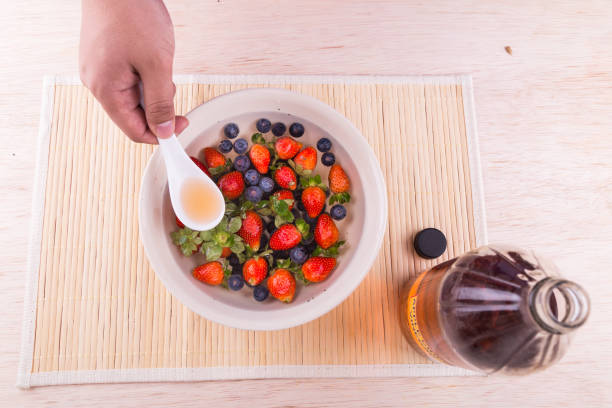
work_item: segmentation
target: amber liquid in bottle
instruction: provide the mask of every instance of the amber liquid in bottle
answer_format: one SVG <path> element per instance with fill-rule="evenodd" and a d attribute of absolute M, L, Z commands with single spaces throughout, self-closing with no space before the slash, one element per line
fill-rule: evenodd
<path fill-rule="evenodd" d="M 436 266 L 422 274 L 405 289 L 401 305 L 401 319 L 405 336 L 414 347 L 429 358 L 442 363 L 490 373 L 502 371 L 508 374 L 519 374 L 548 366 L 561 357 L 567 345 L 569 330 L 581 326 L 588 314 L 588 298 L 579 286 L 564 280 L 551 278 L 551 266 L 542 267 L 537 260 L 526 261 L 521 252 L 484 247 Z M 582 304 L 563 304 L 564 308 L 573 306 L 573 315 L 558 321 L 558 299 L 581 298 Z M 576 321 L 570 322 L 570 317 Z"/>

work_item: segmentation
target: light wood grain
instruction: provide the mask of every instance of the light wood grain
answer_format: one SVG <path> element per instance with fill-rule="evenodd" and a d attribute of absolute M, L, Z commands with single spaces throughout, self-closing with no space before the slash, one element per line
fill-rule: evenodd
<path fill-rule="evenodd" d="M 368 380 L 285 380 L 168 384 L 101 385 L 43 388 L 25 392 L 15 389 L 23 300 L 24 275 L 34 160 L 33 150 L 37 133 L 42 78 L 45 73 L 77 72 L 79 13 L 77 2 L 6 2 L 0 15 L 1 95 L 3 143 L 0 147 L 0 183 L 6 196 L 0 209 L 1 223 L 0 307 L 4 311 L 0 333 L 0 400 L 6 406 L 64 405 L 189 406 L 199 403 L 220 406 L 284 406 L 387 406 L 398 405 L 477 406 L 607 406 L 612 402 L 609 368 L 612 364 L 609 350 L 611 302 L 609 294 L 612 236 L 612 164 L 612 100 L 611 9 L 607 1 L 566 1 L 461 2 L 434 0 L 422 3 L 395 1 L 257 1 L 174 1 L 167 2 L 175 23 L 177 41 L 176 72 L 236 73 L 442 74 L 462 72 L 474 73 L 475 97 L 485 179 L 485 191 L 490 241 L 515 242 L 554 257 L 566 276 L 583 284 L 592 295 L 593 314 L 562 362 L 544 373 L 524 378 L 456 378 Z M 503 50 L 509 44 L 513 50 L 512 57 Z"/>

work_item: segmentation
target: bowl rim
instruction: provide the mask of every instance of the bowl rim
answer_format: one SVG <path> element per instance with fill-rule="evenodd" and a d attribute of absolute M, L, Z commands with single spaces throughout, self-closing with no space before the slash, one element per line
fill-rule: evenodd
<path fill-rule="evenodd" d="M 344 128 L 352 139 L 350 144 L 342 145 L 349 155 L 351 150 L 365 156 L 368 172 L 363 170 L 364 166 L 356 166 L 360 179 L 370 179 L 371 183 L 368 187 L 368 199 L 364 201 L 366 217 L 364 228 L 358 247 L 364 246 L 365 226 L 371 230 L 367 240 L 367 247 L 356 256 L 349 260 L 343 271 L 344 279 L 340 278 L 323 293 L 306 302 L 280 310 L 249 310 L 246 314 L 242 308 L 240 313 L 230 313 L 233 309 L 220 302 L 213 302 L 217 308 L 207 309 L 190 297 L 181 295 L 181 290 L 171 277 L 169 272 L 161 270 L 159 254 L 152 250 L 149 244 L 152 238 L 146 234 L 142 234 L 144 222 L 144 205 L 151 205 L 144 198 L 148 185 L 145 181 L 162 160 L 158 149 L 152 154 L 143 173 L 139 195 L 139 236 L 151 267 L 166 289 L 184 305 L 195 313 L 214 322 L 235 328 L 251 330 L 279 330 L 294 327 L 311 321 L 327 313 L 344 301 L 361 283 L 371 268 L 381 248 L 387 224 L 388 211 L 386 185 L 378 160 L 365 138 L 352 122 L 329 105 L 311 96 L 284 89 L 266 87 L 237 90 L 220 95 L 196 107 L 185 115 L 191 120 L 198 112 L 212 109 L 218 105 L 230 104 L 236 98 L 265 98 L 279 103 L 286 100 L 302 105 L 307 112 L 327 118 L 337 127 Z M 188 128 L 180 135 L 179 140 L 183 146 L 190 144 L 206 129 L 192 129 Z M 303 113 L 290 113 L 297 118 L 301 117 L 315 123 L 323 130 L 333 135 L 327 128 Z M 160 174 L 165 185 L 167 176 L 164 169 Z M 356 269 L 349 274 L 344 273 L 352 266 Z M 222 120 L 213 119 L 209 127 Z M 267 315 L 265 319 L 254 317 L 263 314 Z M 242 114 L 232 110 L 235 115 Z M 255 112 L 251 110 L 243 113 Z"/>

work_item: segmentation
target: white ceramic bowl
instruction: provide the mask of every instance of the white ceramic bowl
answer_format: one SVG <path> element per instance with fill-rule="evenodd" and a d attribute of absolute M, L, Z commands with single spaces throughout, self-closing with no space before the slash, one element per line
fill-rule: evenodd
<path fill-rule="evenodd" d="M 239 91 L 220 96 L 196 108 L 187 115 L 191 125 L 178 137 L 188 154 L 199 157 L 202 147 L 217 146 L 223 137 L 223 126 L 232 121 L 239 125 L 241 137 L 249 138 L 254 133 L 256 120 L 264 116 L 273 122 L 282 121 L 288 126 L 294 121 L 302 122 L 307 130 L 299 142 L 314 146 L 319 138 L 324 136 L 330 138 L 337 163 L 341 164 L 351 180 L 351 201 L 347 206 L 349 216 L 338 223 L 342 239 L 347 241 L 338 259 L 338 266 L 324 282 L 305 287 L 299 284 L 293 302 L 285 304 L 272 299 L 259 303 L 252 298 L 252 290 L 246 286 L 237 293 L 197 282 L 191 275 L 192 267 L 204 262 L 203 254 L 185 258 L 172 243 L 169 235 L 176 227 L 168 192 L 165 168 L 159 150 L 153 154 L 145 171 L 140 192 L 139 213 L 140 236 L 150 263 L 160 280 L 173 295 L 191 310 L 208 319 L 231 327 L 255 330 L 274 330 L 287 328 L 308 322 L 330 311 L 352 293 L 370 269 L 378 253 L 383 239 L 387 217 L 387 204 L 385 184 L 377 159 L 364 138 L 353 124 L 329 106 L 311 97 L 285 90 L 264 88 Z M 320 164 L 320 159 L 316 169 L 326 180 L 328 169 Z M 270 132 L 266 137 L 273 138 Z"/>

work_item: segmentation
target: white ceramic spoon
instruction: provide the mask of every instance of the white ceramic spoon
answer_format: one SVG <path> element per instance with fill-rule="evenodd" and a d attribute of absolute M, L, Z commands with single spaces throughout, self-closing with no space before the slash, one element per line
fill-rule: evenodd
<path fill-rule="evenodd" d="M 222 193 L 212 179 L 207 176 L 191 159 L 183 149 L 175 135 L 165 139 L 158 138 L 159 148 L 164 159 L 167 172 L 170 198 L 175 213 L 184 225 L 193 230 L 202 231 L 212 229 L 221 221 L 225 211 L 225 203 Z"/>
<path fill-rule="evenodd" d="M 217 186 L 191 159 L 186 153 L 174 133 L 170 138 L 164 139 L 158 138 L 159 147 L 166 167 L 169 190 L 172 206 L 176 215 L 183 224 L 192 230 L 203 231 L 211 229 L 218 225 L 225 213 L 225 203 L 223 195 Z M 144 109 L 144 100 L 143 85 L 141 81 L 139 85 L 140 93 L 140 105 Z"/>

